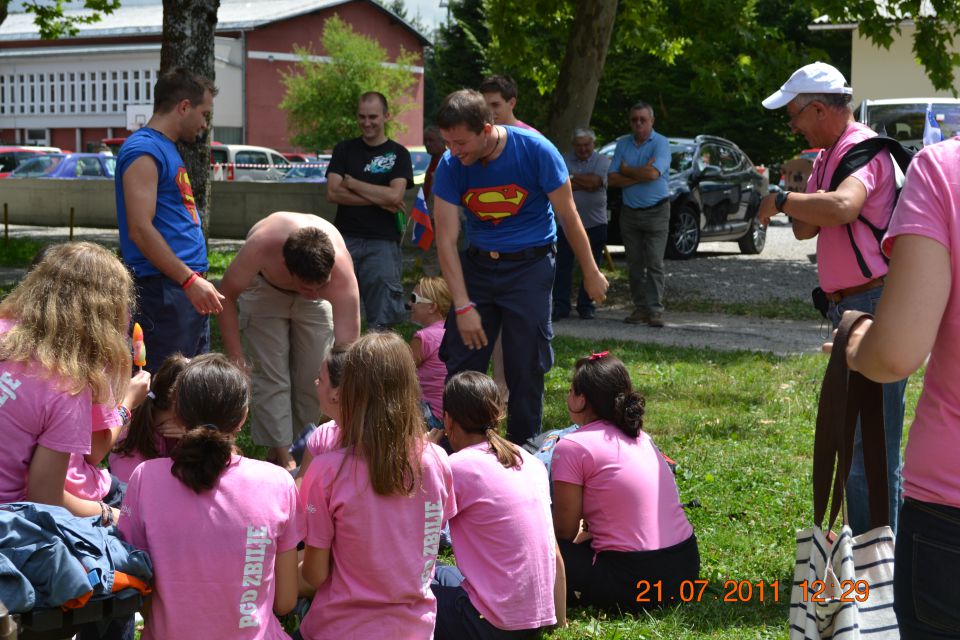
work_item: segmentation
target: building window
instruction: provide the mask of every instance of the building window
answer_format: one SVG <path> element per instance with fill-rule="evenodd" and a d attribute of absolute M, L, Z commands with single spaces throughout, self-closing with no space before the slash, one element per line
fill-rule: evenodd
<path fill-rule="evenodd" d="M 0 115 L 77 114 L 125 114 L 128 105 L 139 104 L 153 104 L 152 88 L 157 76 L 156 69 L 114 69 L 91 71 L 48 71 L 39 65 L 32 72 L 24 68 L 24 73 L 0 74 Z"/>

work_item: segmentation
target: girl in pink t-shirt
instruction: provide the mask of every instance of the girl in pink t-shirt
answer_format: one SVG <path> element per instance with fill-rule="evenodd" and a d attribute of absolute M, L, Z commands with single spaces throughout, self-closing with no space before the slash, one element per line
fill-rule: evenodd
<path fill-rule="evenodd" d="M 274 613 L 284 615 L 295 606 L 298 591 L 297 546 L 306 529 L 293 480 L 288 472 L 274 464 L 237 456 L 233 438 L 246 420 L 249 398 L 246 374 L 222 354 L 206 354 L 193 358 L 177 380 L 174 408 L 177 419 L 186 431 L 168 458 L 158 458 L 139 464 L 130 478 L 119 525 L 120 532 L 126 541 L 150 554 L 156 576 L 143 634 L 143 639 L 212 638 L 281 640 L 287 637 Z"/>
<path fill-rule="evenodd" d="M 348 349 L 349 344 L 338 344 L 330 349 L 320 368 L 315 383 L 319 407 L 323 415 L 331 419 L 314 429 L 307 438 L 302 460 L 296 478 L 297 487 L 300 487 L 313 460 L 318 455 L 340 448 L 340 429 L 338 425 L 340 418 L 340 389 L 344 359 Z"/>
<path fill-rule="evenodd" d="M 495 381 L 479 372 L 467 371 L 453 376 L 444 387 L 445 433 L 454 452 L 450 459 L 458 512 L 450 521 L 451 539 L 458 567 L 438 566 L 432 587 L 438 603 L 435 640 L 457 640 L 468 637 L 502 637 L 506 631 L 523 637 L 566 618 L 562 565 L 553 532 L 550 508 L 549 481 L 544 465 L 497 433 L 505 410 Z"/>
<path fill-rule="evenodd" d="M 443 450 L 425 440 L 423 420 L 420 414 L 415 366 L 408 345 L 394 333 L 370 333 L 359 338 L 346 353 L 340 396 L 342 448 L 315 457 L 302 486 L 309 527 L 301 573 L 306 582 L 316 588 L 312 604 L 299 630 L 305 640 L 398 638 L 426 640 L 432 636 L 437 606 L 430 587 L 442 526 L 456 512 L 449 463 Z"/>
<path fill-rule="evenodd" d="M 431 414 L 436 421 L 433 426 L 440 427 L 442 423 L 443 409 L 442 397 L 447 371 L 445 363 L 439 359 L 439 349 L 445 332 L 444 322 L 452 304 L 452 299 L 445 281 L 438 277 L 423 277 L 414 288 L 408 306 L 411 312 L 410 320 L 423 328 L 415 333 L 410 342 L 410 346 L 417 368 L 417 376 L 421 387 L 422 399 L 429 407 Z"/>
<path fill-rule="evenodd" d="M 177 353 L 167 357 L 151 380 L 150 391 L 143 403 L 133 411 L 128 428 L 121 433 L 121 439 L 110 454 L 110 472 L 123 482 L 128 482 L 133 471 L 138 465 L 146 460 L 167 456 L 169 451 L 184 433 L 184 427 L 176 421 L 173 409 L 174 390 L 177 379 L 190 360 L 181 354 Z"/>
<path fill-rule="evenodd" d="M 131 276 L 113 253 L 101 246 L 83 241 L 53 246 L 0 305 L 0 432 L 4 440 L 0 452 L 0 502 L 31 501 L 64 506 L 78 516 L 100 515 L 107 524 L 117 514 L 97 501 L 80 499 L 65 491 L 66 474 L 71 454 L 88 455 L 91 449 L 92 406 L 123 397 L 130 379 L 131 360 L 126 331 L 135 297 Z"/>
<path fill-rule="evenodd" d="M 628 371 L 620 360 L 604 352 L 577 360 L 567 402 L 570 418 L 582 427 L 557 441 L 552 461 L 554 526 L 566 568 L 568 603 L 634 612 L 678 600 L 681 581 L 697 579 L 700 564 L 696 538 L 680 503 L 677 487 L 669 465 L 642 429 L 645 400 L 633 389 Z M 638 581 L 650 583 L 649 592 L 638 594 Z"/>

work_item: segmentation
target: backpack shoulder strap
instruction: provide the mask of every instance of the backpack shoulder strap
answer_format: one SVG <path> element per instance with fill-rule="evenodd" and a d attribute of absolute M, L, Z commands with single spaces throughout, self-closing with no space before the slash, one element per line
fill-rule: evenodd
<path fill-rule="evenodd" d="M 887 150 L 903 173 L 905 173 L 914 153 L 907 149 L 898 141 L 885 136 L 876 136 L 861 141 L 849 149 L 841 159 L 832 177 L 829 190 L 834 191 L 839 187 L 840 183 L 854 172 L 869 163 L 880 151 Z"/>

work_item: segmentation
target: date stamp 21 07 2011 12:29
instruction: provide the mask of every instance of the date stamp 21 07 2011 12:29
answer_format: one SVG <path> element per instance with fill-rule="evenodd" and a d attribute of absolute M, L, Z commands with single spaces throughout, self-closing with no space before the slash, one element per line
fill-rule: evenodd
<path fill-rule="evenodd" d="M 768 602 L 776 603 L 780 601 L 780 580 L 766 582 L 762 581 L 752 582 L 748 580 L 725 580 L 722 590 L 709 589 L 710 580 L 682 580 L 676 594 L 672 595 L 664 593 L 662 581 L 638 580 L 636 602 L 656 604 L 702 602 L 710 599 L 727 603 Z M 839 583 L 839 593 L 834 589 L 828 589 L 828 585 L 822 580 L 804 581 L 797 584 L 802 602 L 825 602 L 829 599 L 844 602 L 865 602 L 869 597 L 870 585 L 864 580 L 844 580 Z M 828 596 L 828 591 L 835 594 Z"/>

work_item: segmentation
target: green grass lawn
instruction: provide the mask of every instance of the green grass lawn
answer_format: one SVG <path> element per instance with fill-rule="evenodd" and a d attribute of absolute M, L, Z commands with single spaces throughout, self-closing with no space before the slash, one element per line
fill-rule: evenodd
<path fill-rule="evenodd" d="M 546 378 L 544 429 L 569 425 L 565 402 L 572 366 L 578 357 L 607 348 L 627 364 L 635 385 L 648 401 L 645 428 L 664 453 L 678 462 L 677 479 L 682 503 L 697 502 L 686 510 L 699 541 L 702 560 L 701 578 L 709 582 L 700 602 L 671 607 L 637 618 L 605 615 L 588 610 L 571 609 L 569 626 L 552 634 L 556 639 L 751 639 L 786 638 L 796 530 L 807 526 L 812 517 L 811 470 L 816 403 L 827 358 L 817 355 L 782 357 L 744 352 L 719 352 L 702 349 L 672 348 L 621 342 L 598 343 L 558 336 L 553 342 L 557 362 Z M 724 602 L 728 581 L 747 581 L 755 586 L 746 601 Z M 923 373 L 917 373 L 909 383 L 905 424 L 911 423 Z M 211 279 L 219 278 L 233 254 L 228 252 L 211 252 Z M 263 458 L 266 450 L 251 444 L 246 428 L 237 441 L 251 457 Z M 25 244 L 17 257 L 7 258 L 0 246 L 0 264 L 27 263 L 33 252 Z M 780 581 L 779 602 L 774 602 L 771 583 Z M 213 348 L 220 348 L 219 332 L 213 322 Z M 405 324 L 399 331 L 408 339 L 414 327 Z M 757 582 L 765 583 L 764 602 L 759 597 Z M 795 308 L 787 316 L 801 313 Z"/>

